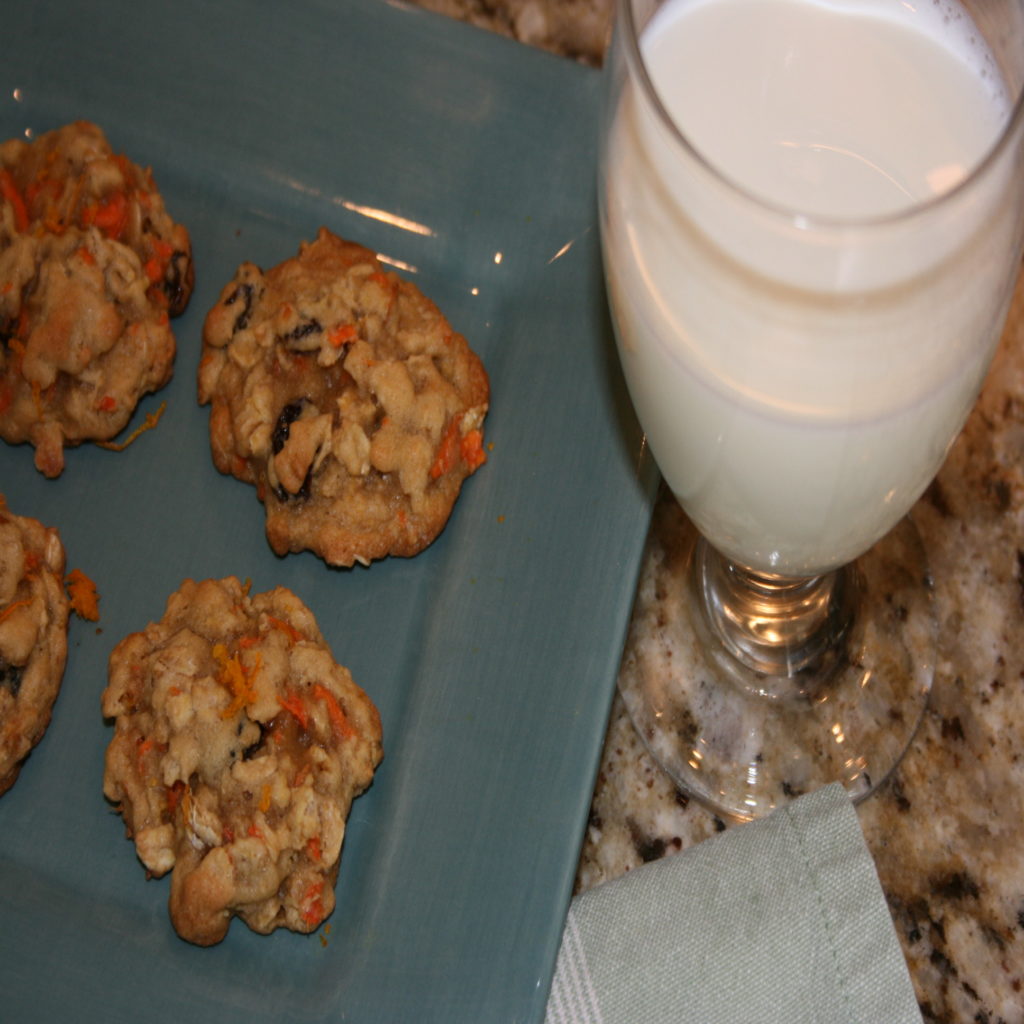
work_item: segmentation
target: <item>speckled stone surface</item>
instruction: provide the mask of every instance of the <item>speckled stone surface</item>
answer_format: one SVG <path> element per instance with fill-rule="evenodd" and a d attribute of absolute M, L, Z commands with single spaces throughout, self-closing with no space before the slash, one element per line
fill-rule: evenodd
<path fill-rule="evenodd" d="M 1024 1024 L 1024 283 L 1022 279 L 1002 343 L 978 404 L 934 484 L 911 513 L 924 538 L 934 580 L 940 635 L 940 655 L 928 711 L 905 759 L 882 789 L 859 806 L 858 813 L 902 942 L 925 1022 Z M 614 702 L 577 876 L 578 891 L 619 876 L 644 862 L 671 855 L 731 826 L 679 791 L 647 754 L 618 695 Z M 613 0 L 417 0 L 423 5 L 592 65 L 600 65 L 610 29 Z M 638 630 L 658 630 L 658 608 L 651 607 Z"/>
<path fill-rule="evenodd" d="M 1005 336 L 978 404 L 934 484 L 911 513 L 922 534 L 934 578 L 940 649 L 930 704 L 921 727 L 896 774 L 857 810 L 886 894 L 926 1022 L 1024 1023 L 1024 283 L 1021 279 Z M 677 852 L 731 826 L 679 792 L 648 756 L 617 696 L 613 709 L 577 879 L 578 889 L 591 887 L 648 861 Z M 638 638 L 662 628 L 657 600 L 636 608 Z M 651 572 L 653 553 L 643 571 Z"/>
<path fill-rule="evenodd" d="M 614 0 L 413 0 L 418 6 L 460 19 L 517 40 L 593 66 L 600 66 L 609 38 Z"/>

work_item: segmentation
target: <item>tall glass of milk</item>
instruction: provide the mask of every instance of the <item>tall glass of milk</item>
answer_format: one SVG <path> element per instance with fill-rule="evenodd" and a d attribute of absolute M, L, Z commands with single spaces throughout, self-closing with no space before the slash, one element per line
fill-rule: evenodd
<path fill-rule="evenodd" d="M 639 731 L 679 785 L 727 814 L 750 818 L 827 781 L 842 780 L 856 799 L 870 793 L 890 774 L 912 739 L 930 688 L 935 637 L 924 552 L 906 514 L 937 472 L 973 405 L 1003 328 L 1020 265 L 1024 220 L 1024 0 L 620 0 L 609 61 L 600 176 L 602 242 L 610 305 L 626 382 L 653 455 L 692 528 L 677 639 L 682 667 L 673 685 L 637 679 L 622 690 Z"/>

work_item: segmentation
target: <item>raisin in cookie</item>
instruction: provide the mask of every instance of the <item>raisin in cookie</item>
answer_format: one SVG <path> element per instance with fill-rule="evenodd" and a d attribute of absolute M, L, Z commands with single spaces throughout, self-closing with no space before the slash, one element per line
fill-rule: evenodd
<path fill-rule="evenodd" d="M 112 651 L 101 710 L 116 726 L 106 754 L 104 793 L 119 806 L 142 863 L 156 877 L 171 871 L 170 917 L 180 937 L 204 947 L 222 940 L 234 915 L 261 934 L 282 926 L 301 932 L 313 931 L 331 912 L 346 821 L 352 800 L 369 786 L 382 755 L 380 718 L 374 704 L 332 656 L 309 609 L 286 587 L 253 596 L 235 577 L 185 583 L 169 599 L 162 620 L 126 638 Z"/>
<path fill-rule="evenodd" d="M 0 495 L 0 795 L 10 788 L 17 778 L 23 761 L 42 737 L 50 721 L 52 709 L 60 689 L 66 660 L 69 605 L 63 583 L 65 552 L 56 529 L 44 527 L 37 520 L 12 514 Z"/>
<path fill-rule="evenodd" d="M 32 443 L 37 467 L 47 477 L 57 477 L 64 468 L 64 447 L 88 440 L 108 441 L 125 427 L 142 395 L 163 388 L 172 374 L 176 343 L 168 319 L 186 309 L 194 282 L 189 232 L 170 218 L 150 173 L 112 151 L 101 129 L 88 122 L 76 122 L 29 141 L 15 138 L 0 144 L 0 437 L 11 443 Z"/>
<path fill-rule="evenodd" d="M 206 318 L 198 385 L 199 402 L 211 404 L 210 429 L 212 457 L 218 470 L 254 484 L 265 506 L 267 538 L 276 553 L 311 549 L 332 565 L 349 566 L 392 555 L 411 556 L 426 548 L 444 528 L 465 479 L 485 461 L 481 426 L 488 408 L 489 382 L 481 361 L 433 303 L 412 284 L 384 270 L 372 252 L 322 229 L 313 243 L 303 243 L 297 255 L 265 273 L 251 263 L 242 264 Z"/>

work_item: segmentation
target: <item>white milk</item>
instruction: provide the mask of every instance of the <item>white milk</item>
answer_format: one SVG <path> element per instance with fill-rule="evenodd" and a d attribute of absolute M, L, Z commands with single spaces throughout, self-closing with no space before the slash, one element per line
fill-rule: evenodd
<path fill-rule="evenodd" d="M 993 60 L 965 11 L 947 0 L 922 0 L 917 9 L 893 0 L 669 0 L 646 29 L 641 42 L 661 101 L 700 158 L 681 141 L 631 80 L 618 98 L 605 161 L 604 254 L 623 367 L 641 421 L 663 475 L 701 531 L 724 553 L 756 569 L 795 574 L 825 571 L 856 557 L 894 525 L 932 479 L 975 399 L 1003 322 L 1018 228 L 1007 196 L 1010 160 L 956 189 L 991 150 L 1011 106 Z M 940 205 L 921 201 L 953 190 Z"/>

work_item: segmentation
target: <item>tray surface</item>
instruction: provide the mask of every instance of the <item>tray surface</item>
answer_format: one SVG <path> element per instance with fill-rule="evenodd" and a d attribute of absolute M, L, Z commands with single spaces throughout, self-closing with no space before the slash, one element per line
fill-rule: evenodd
<path fill-rule="evenodd" d="M 69 561 L 95 579 L 101 595 L 101 622 L 71 621 L 68 664 L 50 730 L 0 804 L 0 959 L 5 1020 L 50 1020 L 72 1008 L 77 1021 L 220 1021 L 520 1021 L 541 1020 L 588 809 L 656 480 L 621 383 L 605 309 L 593 193 L 600 74 L 444 18 L 377 0 L 282 3 L 57 2 L 13 5 L 4 18 L 13 47 L 0 70 L 0 138 L 41 132 L 81 117 L 101 124 L 115 149 L 152 168 L 171 214 L 191 229 L 198 277 L 191 306 L 174 324 L 178 352 L 173 382 L 141 404 L 133 424 L 167 400 L 161 423 L 120 454 L 88 446 L 69 450 L 64 475 L 48 482 L 32 466 L 32 448 L 0 445 L 0 489 L 13 510 L 59 528 Z M 236 921 L 223 944 L 203 951 L 176 938 L 167 915 L 168 878 L 149 881 L 102 790 L 103 755 L 112 731 L 98 710 L 110 650 L 122 637 L 156 619 L 183 578 L 250 577 L 255 591 L 286 585 L 310 606 L 335 654 L 379 706 L 386 754 L 372 788 L 353 805 L 330 926 L 311 936 L 258 936 Z M 308 553 L 276 558 L 263 537 L 263 511 L 252 488 L 215 472 L 208 452 L 208 409 L 197 406 L 195 388 L 203 317 L 243 259 L 268 267 L 291 255 L 321 224 L 373 248 L 432 297 L 485 361 L 492 384 L 488 462 L 466 485 L 444 534 L 418 557 L 337 571 Z"/>

